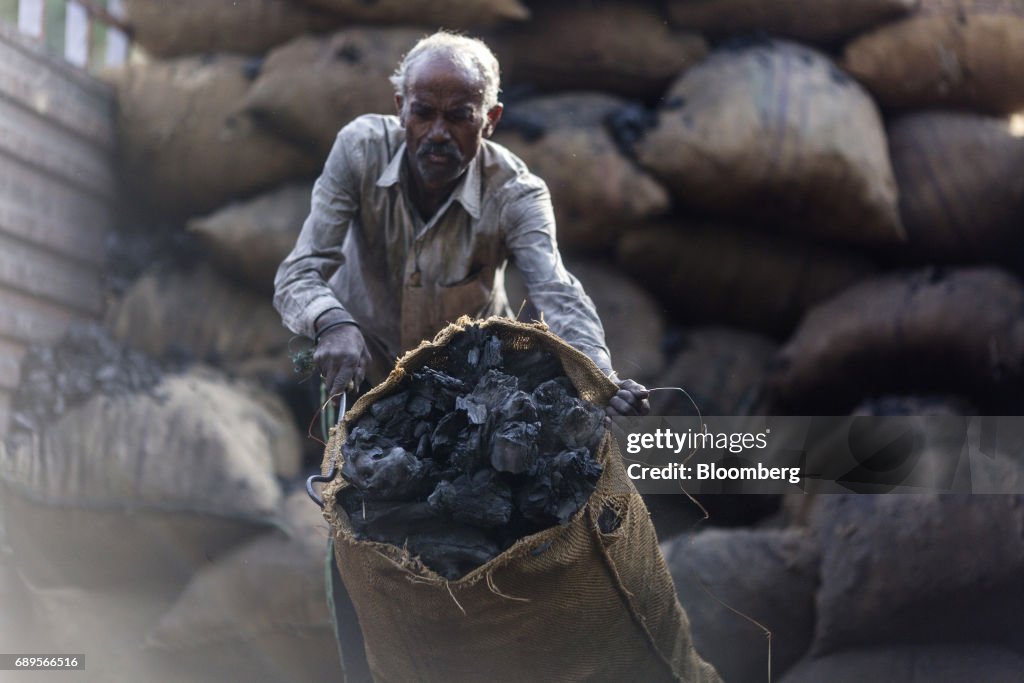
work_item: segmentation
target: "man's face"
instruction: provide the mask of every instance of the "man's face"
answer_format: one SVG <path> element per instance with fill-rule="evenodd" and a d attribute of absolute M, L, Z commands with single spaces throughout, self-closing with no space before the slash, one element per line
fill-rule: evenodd
<path fill-rule="evenodd" d="M 482 138 L 490 135 L 501 114 L 500 104 L 488 112 L 483 112 L 483 83 L 475 71 L 445 55 L 427 55 L 413 64 L 409 74 L 405 103 L 399 95 L 396 100 L 405 132 L 410 165 L 422 187 L 429 192 L 446 191 L 462 175 L 479 150 Z"/>

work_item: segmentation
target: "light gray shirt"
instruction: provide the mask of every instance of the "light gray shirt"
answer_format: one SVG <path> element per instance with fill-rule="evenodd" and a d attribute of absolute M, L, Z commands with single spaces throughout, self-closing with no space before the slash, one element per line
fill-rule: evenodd
<path fill-rule="evenodd" d="M 504 287 L 504 271 L 510 259 L 521 271 L 530 299 L 552 331 L 594 360 L 607 375 L 613 373 L 603 329 L 593 304 L 578 282 L 564 267 L 555 240 L 555 221 L 547 185 L 506 148 L 486 140 L 450 196 L 429 220 L 424 221 L 407 196 L 404 131 L 395 116 L 365 115 L 344 127 L 338 134 L 323 171 L 313 189 L 311 208 L 294 248 L 280 266 L 275 279 L 274 304 L 290 331 L 313 338 L 315 320 L 327 310 L 339 308 L 343 319 L 350 320 L 389 355 L 388 362 L 462 316 L 511 315 Z"/>

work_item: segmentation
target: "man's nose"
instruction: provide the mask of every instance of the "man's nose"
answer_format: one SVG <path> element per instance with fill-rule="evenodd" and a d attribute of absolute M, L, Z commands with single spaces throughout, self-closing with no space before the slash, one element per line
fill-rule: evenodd
<path fill-rule="evenodd" d="M 428 134 L 429 139 L 434 142 L 442 142 L 451 139 L 451 136 L 446 123 L 443 117 L 436 117 L 431 123 L 431 124 Z"/>

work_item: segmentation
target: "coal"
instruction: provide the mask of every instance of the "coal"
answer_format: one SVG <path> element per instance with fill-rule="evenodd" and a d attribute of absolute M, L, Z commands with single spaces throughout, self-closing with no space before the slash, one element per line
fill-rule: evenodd
<path fill-rule="evenodd" d="M 508 524 L 511 518 L 512 508 L 511 490 L 508 484 L 498 478 L 494 471 L 483 469 L 472 475 L 464 474 L 456 478 L 454 482 L 440 481 L 428 499 L 428 503 L 435 512 L 450 514 L 453 519 L 482 528 L 492 528 Z"/>
<path fill-rule="evenodd" d="M 500 337 L 472 325 L 455 337 L 433 365 L 410 373 L 392 394 L 376 401 L 351 427 L 342 449 L 344 464 L 340 473 L 350 485 L 337 494 L 339 502 L 350 518 L 356 538 L 401 546 L 431 569 L 448 579 L 457 579 L 501 553 L 520 538 L 568 521 L 586 504 L 603 470 L 593 454 L 606 429 L 604 409 L 581 399 L 555 356 L 543 350 L 503 350 Z"/>
<path fill-rule="evenodd" d="M 95 323 L 76 323 L 54 345 L 36 345 L 31 347 L 22 363 L 20 383 L 14 394 L 12 422 L 13 431 L 39 433 L 51 422 L 98 393 L 110 396 L 117 396 L 149 391 L 161 381 L 165 370 L 157 361 L 116 341 L 105 328 Z"/>

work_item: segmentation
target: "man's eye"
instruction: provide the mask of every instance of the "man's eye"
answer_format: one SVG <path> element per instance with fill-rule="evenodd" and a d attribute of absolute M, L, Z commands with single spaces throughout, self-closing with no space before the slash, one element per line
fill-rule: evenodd
<path fill-rule="evenodd" d="M 461 110 L 456 110 L 449 113 L 450 120 L 460 122 L 469 121 L 472 117 L 472 111 L 467 109 L 463 109 Z"/>
<path fill-rule="evenodd" d="M 423 119 L 430 118 L 432 112 L 429 108 L 421 107 L 415 107 L 415 106 L 411 109 L 413 116 Z"/>

